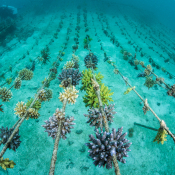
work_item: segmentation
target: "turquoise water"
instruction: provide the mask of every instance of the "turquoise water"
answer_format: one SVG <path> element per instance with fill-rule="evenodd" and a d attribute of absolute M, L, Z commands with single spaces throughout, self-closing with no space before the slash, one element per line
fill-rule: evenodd
<path fill-rule="evenodd" d="M 47 78 L 53 63 L 57 60 L 57 56 L 67 43 L 64 52 L 63 61 L 59 61 L 59 65 L 56 78 L 50 82 L 49 88 L 53 93 L 53 98 L 49 101 L 43 102 L 39 111 L 40 117 L 36 119 L 25 120 L 19 128 L 19 132 L 21 143 L 16 152 L 8 149 L 3 156 L 3 158 L 8 158 L 16 163 L 15 167 L 6 171 L 0 168 L 0 175 L 31 175 L 38 174 L 42 175 L 49 174 L 50 164 L 55 141 L 50 137 L 42 126 L 55 112 L 56 108 L 62 108 L 62 102 L 58 99 L 59 95 L 63 90 L 59 85 L 60 83 L 57 77 L 61 72 L 67 61 L 71 61 L 73 51 L 72 46 L 75 45 L 77 36 L 77 16 L 79 16 L 79 27 L 78 48 L 75 53 L 79 58 L 79 71 L 81 72 L 86 69 L 84 62 L 84 58 L 89 54 L 88 50 L 84 48 L 83 41 L 88 34 L 92 39 L 90 43 L 92 52 L 98 57 L 98 63 L 96 73 L 100 72 L 104 77 L 102 81 L 114 94 L 110 97 L 114 100 L 108 104 L 115 104 L 115 111 L 118 112 L 114 115 L 113 122 L 109 125 L 110 129 L 123 127 L 123 132 L 129 133 L 126 137 L 132 144 L 126 158 L 126 164 L 119 162 L 120 171 L 122 175 L 143 174 L 164 175 L 171 175 L 175 174 L 174 165 L 175 167 L 174 159 L 175 155 L 174 148 L 174 141 L 169 135 L 163 145 L 153 141 L 157 133 L 156 131 L 134 124 L 138 123 L 152 128 L 159 129 L 160 125 L 155 116 L 149 110 L 145 116 L 142 109 L 143 104 L 138 96 L 132 91 L 125 96 L 124 93 L 128 87 L 122 77 L 118 74 L 113 73 L 114 68 L 104 60 L 104 51 L 112 62 L 113 61 L 123 76 L 127 77 L 128 81 L 143 98 L 148 100 L 149 105 L 154 111 L 160 119 L 165 121 L 167 126 L 173 134 L 175 132 L 174 128 L 175 98 L 172 96 L 168 96 L 164 84 L 156 85 L 149 89 L 144 85 L 145 81 L 145 77 L 136 77 L 139 73 L 145 70 L 139 65 L 138 70 L 128 62 L 136 52 L 138 60 L 144 61 L 145 65 L 149 64 L 150 57 L 160 68 L 158 69 L 151 62 L 155 74 L 159 77 L 163 77 L 165 83 L 171 86 L 175 83 L 175 31 L 167 27 L 157 19 L 156 15 L 132 6 L 112 3 L 93 2 L 84 2 L 76 4 L 73 0 L 72 2 L 59 3 L 53 2 L 49 4 L 31 4 L 25 7 L 19 12 L 19 16 L 14 19 L 16 22 L 16 29 L 11 33 L 7 35 L 5 40 L 1 41 L 0 54 L 0 83 L 1 87 L 9 88 L 13 85 L 14 80 L 17 76 L 16 71 L 19 71 L 26 67 L 31 67 L 35 60 L 35 67 L 33 71 L 33 78 L 28 81 L 22 81 L 22 85 L 20 89 L 11 88 L 13 95 L 9 102 L 0 101 L 0 105 L 2 104 L 3 112 L 0 112 L 0 127 L 7 127 L 11 128 L 19 118 L 15 113 L 14 109 L 17 103 L 22 101 L 26 103 L 31 97 L 34 98 L 38 88 L 42 87 L 42 81 Z M 80 83 L 75 87 L 79 92 L 75 105 L 67 104 L 65 110 L 66 116 L 75 116 L 74 127 L 68 135 L 66 140 L 60 139 L 55 170 L 55 174 L 63 174 L 61 175 L 74 174 L 78 175 L 85 174 L 114 174 L 114 168 L 108 170 L 102 167 L 97 167 L 93 164 L 93 160 L 89 157 L 88 148 L 85 144 L 89 142 L 89 134 L 95 135 L 94 127 L 90 127 L 84 114 L 88 114 L 89 107 L 85 107 L 83 100 L 86 91 L 81 91 L 82 83 L 80 79 Z M 44 64 L 38 60 L 37 56 L 41 57 L 41 52 L 47 45 L 49 49 L 50 59 Z M 122 48 L 132 54 L 128 60 L 124 60 L 121 52 Z M 115 36 L 119 46 L 110 40 L 111 35 Z M 12 77 L 12 83 L 3 85 L 9 77 Z M 128 130 L 133 127 L 133 136 Z M 168 72 L 163 72 L 161 68 L 163 68 Z M 55 36 L 56 31 L 58 33 L 56 38 Z M 8 69 L 10 65 L 13 69 Z M 0 150 L 4 149 L 1 145 Z"/>

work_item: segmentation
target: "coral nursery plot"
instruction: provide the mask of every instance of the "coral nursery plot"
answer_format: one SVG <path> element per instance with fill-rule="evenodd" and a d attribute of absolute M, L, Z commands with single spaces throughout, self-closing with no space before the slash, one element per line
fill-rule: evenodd
<path fill-rule="evenodd" d="M 30 175 L 61 174 L 65 175 L 100 174 L 132 175 L 149 174 L 157 175 L 162 174 L 171 175 L 175 174 L 174 164 L 175 152 L 174 148 L 175 140 L 175 56 L 175 26 L 169 24 L 164 18 L 160 19 L 159 15 L 145 3 L 145 9 L 138 4 L 114 1 L 61 1 L 57 2 L 53 1 L 33 2 L 25 2 L 21 8 L 18 3 L 0 7 L 0 62 L 0 175 Z"/>

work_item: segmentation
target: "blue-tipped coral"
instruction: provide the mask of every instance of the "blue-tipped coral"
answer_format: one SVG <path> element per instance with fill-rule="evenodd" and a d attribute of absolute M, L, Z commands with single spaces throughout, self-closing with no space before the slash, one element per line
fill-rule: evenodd
<path fill-rule="evenodd" d="M 95 166 L 99 165 L 97 166 L 101 167 L 102 165 L 104 168 L 105 164 L 107 169 L 113 168 L 112 167 L 112 156 L 115 155 L 116 155 L 117 160 L 123 163 L 126 163 L 126 160 L 122 158 L 124 157 L 128 157 L 127 152 L 132 150 L 129 149 L 129 148 L 132 143 L 129 143 L 127 139 L 125 139 L 125 137 L 127 133 L 122 134 L 123 128 L 124 127 L 119 128 L 117 132 L 116 133 L 116 129 L 112 128 L 112 133 L 103 132 L 103 130 L 100 134 L 98 128 L 96 131 L 96 138 L 91 134 L 89 136 L 91 143 L 86 143 L 86 144 L 90 150 L 87 152 L 91 153 L 89 155 L 94 161 Z"/>
<path fill-rule="evenodd" d="M 90 114 L 84 114 L 85 117 L 88 117 L 88 119 L 87 123 L 90 123 L 91 126 L 95 126 L 97 128 L 101 128 L 102 130 L 103 126 L 103 121 L 102 114 L 98 108 L 96 108 L 92 107 L 92 108 L 88 110 L 88 113 Z M 104 107 L 104 111 L 107 117 L 107 119 L 109 122 L 113 122 L 112 118 L 114 118 L 114 116 L 113 115 L 117 113 L 114 111 L 112 110 L 114 110 L 114 106 L 115 104 L 112 105 L 112 104 L 108 106 L 106 104 Z"/>
<path fill-rule="evenodd" d="M 76 124 L 74 122 L 73 124 L 74 118 L 75 117 L 71 117 L 67 116 L 65 119 L 65 113 L 63 112 L 57 108 L 56 111 L 53 116 L 48 119 L 50 120 L 45 121 L 46 124 L 42 126 L 46 129 L 45 132 L 48 132 L 48 136 L 52 137 L 54 140 L 56 137 L 57 131 L 59 124 L 59 122 L 62 122 L 61 132 L 61 136 L 63 139 L 67 139 L 66 134 L 72 132 L 69 130 L 75 127 L 71 126 L 72 125 Z"/>
<path fill-rule="evenodd" d="M 14 129 L 10 128 L 9 130 L 7 126 L 6 128 L 2 127 L 1 129 L 0 127 L 0 138 L 2 139 L 2 143 L 5 144 L 8 140 L 12 133 Z M 16 150 L 20 145 L 21 141 L 18 139 L 20 139 L 19 132 L 19 130 L 14 136 L 10 143 L 9 143 L 7 148 L 11 149 L 15 151 L 16 151 Z"/>
<path fill-rule="evenodd" d="M 80 73 L 78 69 L 68 68 L 70 69 L 63 69 L 61 73 L 58 78 L 62 85 L 62 87 L 65 87 L 63 88 L 70 86 L 68 85 L 72 85 L 74 86 L 78 85 L 80 80 L 82 76 L 82 75 L 81 71 Z"/>

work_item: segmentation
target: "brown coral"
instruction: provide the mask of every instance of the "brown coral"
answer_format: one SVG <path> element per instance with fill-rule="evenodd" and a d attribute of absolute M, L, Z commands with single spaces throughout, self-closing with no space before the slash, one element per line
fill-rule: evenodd
<path fill-rule="evenodd" d="M 6 87 L 2 87 L 4 88 L 0 88 L 0 100 L 1 98 L 3 102 L 9 102 L 9 101 L 12 97 L 12 93 L 10 89 L 9 91 Z"/>
<path fill-rule="evenodd" d="M 21 78 L 18 77 L 15 79 L 14 86 L 15 89 L 20 89 L 22 81 L 21 82 Z"/>
<path fill-rule="evenodd" d="M 64 69 L 66 69 L 73 68 L 75 64 L 74 61 L 70 61 L 66 62 L 66 63 L 64 67 Z"/>
<path fill-rule="evenodd" d="M 147 76 L 150 75 L 150 74 L 152 70 L 152 69 L 151 65 L 147 65 L 147 67 L 144 71 Z"/>
<path fill-rule="evenodd" d="M 33 76 L 33 72 L 30 70 L 26 68 L 22 69 L 21 72 L 20 70 L 18 74 L 22 81 L 23 80 L 31 80 Z"/>

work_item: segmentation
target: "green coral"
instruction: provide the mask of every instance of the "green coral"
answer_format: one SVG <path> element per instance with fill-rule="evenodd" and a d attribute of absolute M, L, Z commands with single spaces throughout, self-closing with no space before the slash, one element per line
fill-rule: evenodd
<path fill-rule="evenodd" d="M 6 82 L 9 84 L 11 84 L 12 80 L 12 77 L 8 78 L 7 77 Z"/>
<path fill-rule="evenodd" d="M 0 160 L 0 166 L 5 170 L 8 168 L 12 168 L 13 170 L 14 166 L 15 165 L 17 165 L 11 160 L 10 162 L 9 158 L 7 158 L 3 160 L 3 157 L 1 157 Z"/>
<path fill-rule="evenodd" d="M 83 76 L 82 81 L 82 85 L 81 90 L 85 90 L 85 92 L 88 88 L 92 87 L 92 83 L 91 80 L 93 77 L 92 70 L 91 69 L 87 69 L 82 71 Z M 100 72 L 97 74 L 95 74 L 95 77 L 99 85 L 103 84 L 101 82 L 101 80 L 104 78 L 103 75 L 100 74 Z"/>
<path fill-rule="evenodd" d="M 83 101 L 84 101 L 86 108 L 87 106 L 96 108 L 99 107 L 98 99 L 94 89 L 91 85 L 90 87 L 87 88 L 86 92 L 87 94 L 83 97 Z M 108 106 L 108 101 L 113 101 L 111 97 L 109 96 L 113 95 L 114 92 L 110 92 L 112 93 L 109 92 L 112 90 L 108 89 L 108 87 L 103 84 L 102 84 L 100 88 L 100 94 L 103 105 L 107 104 Z"/>
<path fill-rule="evenodd" d="M 147 76 L 145 82 L 144 86 L 145 85 L 147 88 L 148 86 L 148 89 L 154 86 L 155 82 L 152 78 L 154 77 L 150 76 L 152 77 L 148 76 L 150 77 Z"/>
<path fill-rule="evenodd" d="M 35 110 L 39 110 L 41 107 L 41 102 L 38 100 L 36 100 L 32 108 L 37 109 Z M 28 101 L 26 104 L 27 108 L 30 106 L 34 99 L 32 98 L 29 100 Z"/>
<path fill-rule="evenodd" d="M 164 141 L 168 141 L 166 139 L 167 135 L 167 131 L 165 129 L 161 128 L 159 128 L 158 132 L 154 140 L 152 141 L 155 142 L 157 141 L 158 145 L 161 141 L 161 144 L 164 144 Z"/>

